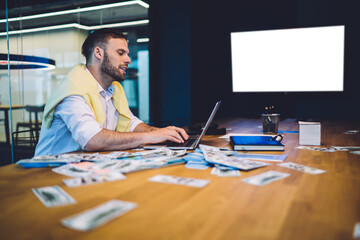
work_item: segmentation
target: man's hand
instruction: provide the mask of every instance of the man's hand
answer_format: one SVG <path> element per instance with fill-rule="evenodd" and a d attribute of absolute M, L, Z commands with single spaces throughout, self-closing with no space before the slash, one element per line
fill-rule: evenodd
<path fill-rule="evenodd" d="M 169 140 L 170 141 L 176 142 L 178 143 L 182 143 L 189 138 L 188 134 L 186 133 L 184 129 L 173 126 L 168 126 L 170 127 L 152 129 L 152 131 L 148 132 L 147 143 L 157 143 Z"/>

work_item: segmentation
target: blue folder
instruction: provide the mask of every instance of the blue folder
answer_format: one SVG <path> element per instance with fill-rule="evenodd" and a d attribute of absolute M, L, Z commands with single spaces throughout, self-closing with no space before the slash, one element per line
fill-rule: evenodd
<path fill-rule="evenodd" d="M 284 150 L 284 146 L 281 142 L 276 140 L 271 136 L 230 136 L 230 143 L 233 149 L 233 150 L 240 151 L 282 151 Z"/>

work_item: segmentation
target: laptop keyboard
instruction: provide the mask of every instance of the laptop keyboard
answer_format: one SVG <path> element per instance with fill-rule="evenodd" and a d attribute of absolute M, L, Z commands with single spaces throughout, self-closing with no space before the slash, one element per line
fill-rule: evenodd
<path fill-rule="evenodd" d="M 166 141 L 167 148 L 168 147 L 189 147 L 198 139 L 196 138 L 190 138 L 183 143 L 178 143 L 170 141 Z"/>

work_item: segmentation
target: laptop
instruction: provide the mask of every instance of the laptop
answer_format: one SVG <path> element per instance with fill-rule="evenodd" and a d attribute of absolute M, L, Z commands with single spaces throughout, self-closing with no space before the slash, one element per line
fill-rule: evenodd
<path fill-rule="evenodd" d="M 187 140 L 183 143 L 178 143 L 170 141 L 154 144 L 150 144 L 144 145 L 143 149 L 155 149 L 165 147 L 170 149 L 179 150 L 183 149 L 190 150 L 194 150 L 198 145 L 208 129 L 220 105 L 221 101 L 218 101 L 212 111 L 200 135 L 198 136 L 189 136 L 189 139 Z"/>

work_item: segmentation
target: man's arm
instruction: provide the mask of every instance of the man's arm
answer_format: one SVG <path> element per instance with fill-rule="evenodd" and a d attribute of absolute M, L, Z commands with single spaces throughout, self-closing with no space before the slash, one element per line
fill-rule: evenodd
<path fill-rule="evenodd" d="M 85 147 L 86 150 L 90 151 L 113 150 L 117 150 L 133 148 L 137 147 L 144 144 L 153 143 L 157 143 L 162 142 L 168 140 L 176 142 L 181 143 L 188 139 L 188 135 L 186 133 L 184 129 L 172 126 L 164 128 L 158 128 L 152 127 L 144 123 L 140 123 L 135 129 L 134 132 L 129 133 L 125 133 L 119 132 L 103 129 L 93 137 L 89 140 Z"/>
<path fill-rule="evenodd" d="M 135 128 L 133 132 L 149 132 L 154 131 L 159 129 L 160 128 L 150 126 L 147 124 L 143 122 L 142 122 L 138 124 Z"/>
<path fill-rule="evenodd" d="M 94 113 L 90 109 L 83 98 L 79 96 L 70 96 L 63 100 L 57 107 L 57 113 L 62 119 L 71 133 L 74 140 L 80 144 L 84 148 L 89 151 L 116 150 L 134 148 L 147 143 L 156 143 L 168 140 L 176 142 L 183 142 L 183 139 L 188 139 L 188 136 L 182 128 L 173 127 L 159 128 L 152 127 L 142 122 L 137 125 L 134 130 L 136 132 L 118 132 L 102 128 L 98 122 L 96 122 Z"/>

